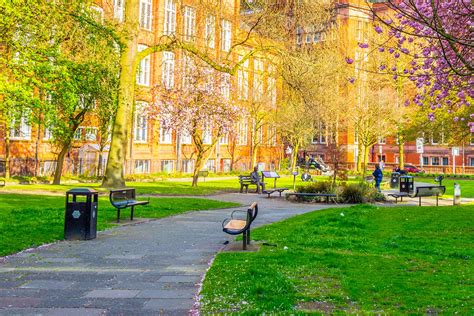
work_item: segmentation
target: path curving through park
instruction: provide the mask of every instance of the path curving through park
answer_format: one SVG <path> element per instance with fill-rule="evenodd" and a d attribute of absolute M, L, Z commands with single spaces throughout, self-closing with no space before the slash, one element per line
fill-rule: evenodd
<path fill-rule="evenodd" d="M 226 242 L 234 238 L 222 232 L 221 221 L 230 215 L 231 209 L 193 212 L 138 224 L 118 227 L 99 234 L 97 239 L 86 241 L 66 241 L 10 256 L 0 266 L 0 315 L 102 315 L 106 314 L 141 315 L 154 315 L 162 313 L 169 315 L 185 315 L 196 309 L 196 297 L 201 282 L 208 268 L 209 263 Z M 221 194 L 210 198 L 220 200 L 238 202 L 246 206 L 255 201 L 259 203 L 259 214 L 253 226 L 258 226 L 282 220 L 292 216 L 331 207 L 337 207 L 337 205 L 290 203 L 281 198 L 267 198 L 262 195 L 248 194 Z"/>

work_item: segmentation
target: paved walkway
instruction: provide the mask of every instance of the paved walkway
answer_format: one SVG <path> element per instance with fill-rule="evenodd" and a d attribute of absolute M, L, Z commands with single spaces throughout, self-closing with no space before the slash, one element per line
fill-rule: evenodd
<path fill-rule="evenodd" d="M 233 238 L 222 232 L 221 223 L 231 212 L 227 210 L 194 212 L 140 224 L 119 227 L 99 234 L 97 239 L 89 241 L 61 242 L 35 250 L 11 256 L 5 262 L 0 264 L 0 315 L 101 315 L 105 314 L 138 315 L 158 314 L 187 315 L 193 308 L 200 283 L 208 267 L 208 263 L 223 246 L 224 242 Z M 260 225 L 281 220 L 294 215 L 335 206 L 291 203 L 279 198 L 268 199 L 254 194 L 225 194 L 210 198 L 249 204 L 254 201 L 258 202 L 260 212 L 255 224 Z"/>

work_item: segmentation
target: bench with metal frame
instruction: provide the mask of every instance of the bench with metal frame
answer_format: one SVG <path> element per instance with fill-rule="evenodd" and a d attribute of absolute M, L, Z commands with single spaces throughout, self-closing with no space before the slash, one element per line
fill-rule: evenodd
<path fill-rule="evenodd" d="M 438 185 L 441 186 L 442 186 L 442 182 L 444 178 L 444 176 L 442 175 L 437 175 L 439 176 L 435 177 L 434 181 L 440 184 Z"/>
<path fill-rule="evenodd" d="M 290 189 L 286 188 L 277 188 L 276 186 L 276 182 L 279 177 L 280 179 L 280 177 L 277 172 L 271 171 L 262 171 L 262 181 L 263 183 L 266 178 L 269 179 L 274 179 L 274 187 L 272 188 L 266 188 L 261 192 L 268 195 L 268 198 L 270 198 L 270 195 L 276 192 L 279 192 L 280 197 L 282 196 L 282 192 Z"/>
<path fill-rule="evenodd" d="M 134 188 L 123 188 L 121 189 L 110 190 L 109 198 L 111 203 L 117 210 L 117 223 L 121 222 L 120 221 L 120 213 L 121 209 L 124 209 L 130 207 L 131 209 L 131 216 L 130 218 L 133 222 L 134 207 L 136 206 L 149 204 L 149 198 L 147 201 L 143 200 L 142 201 L 136 200 L 136 193 Z"/>
<path fill-rule="evenodd" d="M 436 206 L 440 205 L 439 204 L 439 196 L 442 196 L 445 192 L 447 187 L 443 186 L 420 186 L 415 188 L 415 193 L 413 194 L 409 194 L 404 192 L 400 192 L 388 194 L 388 195 L 393 197 L 396 199 L 396 203 L 398 202 L 398 198 L 401 198 L 401 201 L 403 201 L 403 197 L 415 198 L 419 198 L 419 206 L 421 206 L 421 198 L 423 197 L 427 197 L 436 196 Z"/>
<path fill-rule="evenodd" d="M 255 201 L 246 211 L 237 210 L 232 212 L 230 218 L 225 219 L 222 223 L 223 231 L 231 235 L 236 235 L 243 234 L 243 250 L 246 250 L 248 245 L 250 244 L 250 231 L 252 222 L 254 221 L 258 214 L 258 205 Z M 243 215 L 239 218 L 235 215 L 239 213 Z"/>
<path fill-rule="evenodd" d="M 245 188 L 245 193 L 248 193 L 248 189 L 249 185 L 255 185 L 257 188 L 256 192 L 258 192 L 258 188 L 257 183 L 252 182 L 251 177 L 250 175 L 239 175 L 240 191 L 240 193 L 243 193 L 243 189 Z"/>
<path fill-rule="evenodd" d="M 336 194 L 328 193 L 302 193 L 295 192 L 291 193 L 286 193 L 286 198 L 291 197 L 289 196 L 294 196 L 298 198 L 303 197 L 323 197 L 326 199 L 326 203 L 329 203 L 330 198 L 331 199 L 335 202 L 335 198 L 338 196 Z"/>

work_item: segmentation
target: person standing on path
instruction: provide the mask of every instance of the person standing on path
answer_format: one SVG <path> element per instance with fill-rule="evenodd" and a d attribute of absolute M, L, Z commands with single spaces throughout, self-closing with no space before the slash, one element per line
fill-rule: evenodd
<path fill-rule="evenodd" d="M 264 183 L 260 181 L 260 177 L 257 165 L 256 167 L 255 165 L 254 170 L 250 175 L 251 179 L 251 182 L 257 185 L 257 193 L 263 192 L 266 189 L 264 188 L 265 184 Z M 260 189 L 261 187 L 261 191 Z"/>
<path fill-rule="evenodd" d="M 383 177 L 383 174 L 381 169 L 379 165 L 376 165 L 376 169 L 375 170 L 372 174 L 374 176 L 375 182 L 375 187 L 379 193 L 380 191 L 381 193 L 380 185 L 382 181 Z"/>

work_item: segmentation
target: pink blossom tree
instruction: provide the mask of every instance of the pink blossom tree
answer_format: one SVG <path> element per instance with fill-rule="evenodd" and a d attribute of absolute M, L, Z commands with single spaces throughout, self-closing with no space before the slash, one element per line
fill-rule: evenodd
<path fill-rule="evenodd" d="M 223 74 L 218 73 L 208 67 L 196 66 L 193 61 L 184 67 L 182 74 L 182 82 L 171 87 L 165 84 L 154 89 L 156 101 L 151 114 L 159 119 L 164 129 L 174 129 L 178 137 L 183 134 L 191 136 L 196 156 L 193 173 L 193 186 L 197 186 L 198 180 L 198 172 L 202 169 L 220 138 L 224 136 L 231 131 L 242 114 L 242 110 L 229 98 L 230 78 L 222 79 Z"/>
<path fill-rule="evenodd" d="M 474 38 L 472 30 L 474 26 L 474 3 L 470 0 L 404 0 L 398 1 L 390 0 L 383 4 L 374 5 L 372 12 L 376 21 L 375 32 L 388 35 L 391 39 L 380 46 L 380 52 L 391 55 L 394 62 L 402 56 L 408 56 L 412 61 L 403 69 L 387 67 L 395 79 L 403 75 L 415 83 L 418 92 L 414 98 L 408 101 L 426 109 L 428 119 L 434 122 L 439 109 L 452 113 L 457 112 L 466 113 L 465 107 L 469 108 L 467 112 L 473 112 L 470 108 L 474 94 Z M 389 10 L 380 10 L 380 6 L 387 6 Z"/>

